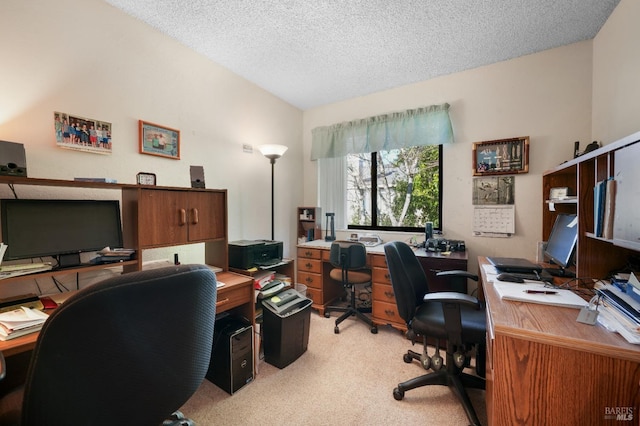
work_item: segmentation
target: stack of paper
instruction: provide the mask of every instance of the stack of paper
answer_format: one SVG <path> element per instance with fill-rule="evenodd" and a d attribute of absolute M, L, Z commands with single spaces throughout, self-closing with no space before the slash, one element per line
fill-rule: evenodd
<path fill-rule="evenodd" d="M 7 340 L 27 334 L 39 331 L 48 317 L 47 313 L 25 307 L 20 308 L 9 312 L 0 313 L 0 340 Z"/>
<path fill-rule="evenodd" d="M 546 287 L 544 283 L 527 283 L 523 284 L 498 282 L 494 282 L 494 287 L 501 299 L 514 301 L 535 303 L 574 308 L 579 309 L 588 305 L 588 302 L 570 290 L 564 289 L 554 289 Z"/>

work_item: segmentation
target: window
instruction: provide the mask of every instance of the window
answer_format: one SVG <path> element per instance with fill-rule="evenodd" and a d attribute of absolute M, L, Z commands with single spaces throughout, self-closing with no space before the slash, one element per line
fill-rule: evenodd
<path fill-rule="evenodd" d="M 427 145 L 382 151 L 375 153 L 351 154 L 347 155 L 346 180 L 346 218 L 349 229 L 362 229 L 408 231 L 424 230 L 425 222 L 433 222 L 435 229 L 440 229 L 441 220 L 442 168 L 442 145 Z"/>

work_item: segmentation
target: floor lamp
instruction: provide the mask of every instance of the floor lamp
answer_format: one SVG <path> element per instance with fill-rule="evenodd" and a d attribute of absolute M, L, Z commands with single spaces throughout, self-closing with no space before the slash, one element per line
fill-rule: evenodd
<path fill-rule="evenodd" d="M 275 240 L 274 231 L 274 167 L 275 163 L 278 158 L 282 157 L 288 148 L 287 146 L 274 144 L 268 144 L 266 145 L 262 145 L 258 147 L 260 151 L 266 158 L 270 159 L 271 167 L 271 241 Z"/>

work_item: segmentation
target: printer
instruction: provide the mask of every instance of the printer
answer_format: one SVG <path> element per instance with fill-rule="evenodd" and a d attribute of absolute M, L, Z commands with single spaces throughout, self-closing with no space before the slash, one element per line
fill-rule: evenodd
<path fill-rule="evenodd" d="M 245 270 L 254 267 L 274 265 L 282 261 L 283 251 L 283 242 L 268 240 L 239 240 L 239 241 L 228 242 L 229 267 Z"/>

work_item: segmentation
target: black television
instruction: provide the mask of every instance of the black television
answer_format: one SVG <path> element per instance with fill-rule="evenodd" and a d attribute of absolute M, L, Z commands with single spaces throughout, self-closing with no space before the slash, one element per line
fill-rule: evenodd
<path fill-rule="evenodd" d="M 555 222 L 548 239 L 544 252 L 545 258 L 549 260 L 550 262 L 559 266 L 559 268 L 546 268 L 545 271 L 554 276 L 573 276 L 575 275 L 566 269 L 572 264 L 578 235 L 577 230 L 577 216 L 574 214 L 566 214 L 562 213 L 557 215 Z"/>
<path fill-rule="evenodd" d="M 58 267 L 77 266 L 80 262 L 80 253 L 97 251 L 106 247 L 119 248 L 123 245 L 119 200 L 66 200 L 32 199 L 1 199 L 0 204 L 2 242 L 8 246 L 3 260 L 31 259 L 50 256 L 58 259 Z"/>

